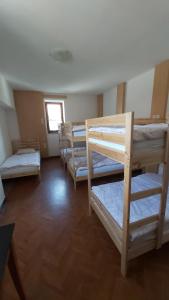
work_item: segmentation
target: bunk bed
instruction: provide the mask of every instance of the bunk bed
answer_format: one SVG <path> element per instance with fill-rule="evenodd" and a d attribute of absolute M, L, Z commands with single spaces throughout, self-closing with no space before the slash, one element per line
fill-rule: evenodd
<path fill-rule="evenodd" d="M 74 181 L 74 186 L 76 190 L 76 183 L 82 181 L 87 180 L 88 176 L 87 158 L 86 147 L 85 149 L 86 143 L 86 130 L 84 122 L 69 122 L 64 124 L 64 131 L 65 137 L 70 141 L 71 148 L 61 150 L 61 157 L 64 163 L 64 167 L 67 163 L 67 168 Z M 123 166 L 116 162 L 109 159 L 105 159 L 105 157 L 96 153 L 93 154 L 94 166 L 94 172 L 93 176 L 96 178 L 118 174 L 123 172 Z"/>
<path fill-rule="evenodd" d="M 4 163 L 0 166 L 0 174 L 2 178 L 3 179 L 7 179 L 21 177 L 29 176 L 38 175 L 38 176 L 40 180 L 40 145 L 38 141 L 37 140 L 21 141 L 17 140 L 12 142 L 13 150 L 13 155 L 12 155 L 6 159 Z"/>
<path fill-rule="evenodd" d="M 126 277 L 128 261 L 142 254 L 155 248 L 160 248 L 163 243 L 169 241 L 169 195 L 167 195 L 168 186 L 169 154 L 169 130 L 165 120 L 151 119 L 138 119 L 134 120 L 134 112 L 100 118 L 87 120 L 86 123 L 86 132 L 88 164 L 89 213 L 94 210 L 97 215 L 121 254 L 121 274 Z M 109 183 L 98 186 L 92 186 L 93 171 L 92 152 L 97 152 L 119 162 L 124 165 L 124 181 Z M 146 173 L 132 178 L 132 169 L 143 168 L 161 163 L 164 165 L 162 176 L 154 173 Z"/>
<path fill-rule="evenodd" d="M 63 162 L 64 166 L 64 168 L 66 167 L 69 160 L 73 155 L 73 153 L 79 152 L 84 150 L 86 145 L 85 138 L 85 123 L 83 122 L 66 122 L 68 123 L 63 123 L 59 125 L 59 131 L 58 129 L 59 136 L 60 156 Z"/>

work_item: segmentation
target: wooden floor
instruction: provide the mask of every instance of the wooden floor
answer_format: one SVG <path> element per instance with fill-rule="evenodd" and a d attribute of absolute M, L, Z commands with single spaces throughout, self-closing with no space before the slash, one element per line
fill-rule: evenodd
<path fill-rule="evenodd" d="M 72 180 L 69 176 L 63 169 L 59 159 L 48 159 L 43 162 L 42 167 L 42 179 L 39 184 L 36 178 L 26 178 L 8 181 L 5 188 L 7 196 L 7 202 L 0 216 L 0 224 L 12 222 L 16 222 L 16 229 L 14 238 L 20 272 L 28 300 L 119 300 L 123 299 L 132 300 L 157 300 L 169 299 L 169 244 L 167 244 L 161 249 L 157 251 L 155 250 L 134 260 L 130 263 L 129 276 L 127 279 L 122 278 L 120 272 L 120 256 L 113 243 L 94 213 L 89 218 L 88 214 L 87 191 L 87 183 L 79 183 L 75 193 Z M 5 278 L 3 284 L 0 297 L 1 300 L 14 300 L 18 299 L 9 275 L 8 270 L 6 270 Z"/>

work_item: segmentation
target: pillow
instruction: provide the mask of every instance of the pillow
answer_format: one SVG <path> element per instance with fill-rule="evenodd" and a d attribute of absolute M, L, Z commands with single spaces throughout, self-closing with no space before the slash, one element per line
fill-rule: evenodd
<path fill-rule="evenodd" d="M 17 155 L 26 154 L 32 153 L 36 152 L 35 149 L 31 148 L 21 148 L 23 149 L 19 149 L 16 153 Z"/>

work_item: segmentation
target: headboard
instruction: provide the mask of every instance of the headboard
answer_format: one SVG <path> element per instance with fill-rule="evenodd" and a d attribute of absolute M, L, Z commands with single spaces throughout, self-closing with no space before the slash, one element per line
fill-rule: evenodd
<path fill-rule="evenodd" d="M 32 148 L 36 150 L 40 150 L 40 145 L 39 140 L 35 139 L 31 139 L 33 140 L 14 140 L 12 141 L 12 145 L 13 153 L 16 153 L 17 151 L 17 150 L 25 148 Z"/>

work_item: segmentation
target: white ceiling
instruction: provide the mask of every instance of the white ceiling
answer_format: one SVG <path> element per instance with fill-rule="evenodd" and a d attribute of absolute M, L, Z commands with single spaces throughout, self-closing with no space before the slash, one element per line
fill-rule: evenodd
<path fill-rule="evenodd" d="M 11 0 L 0 0 L 0 72 L 7 76 L 15 87 L 41 90 L 46 92 L 61 93 L 96 93 L 104 90 L 121 81 L 129 79 L 149 69 L 161 61 L 169 58 L 169 0 Z M 49 54 L 52 48 L 66 48 L 71 51 L 73 55 L 73 61 L 68 63 L 60 63 L 53 61 Z"/>

